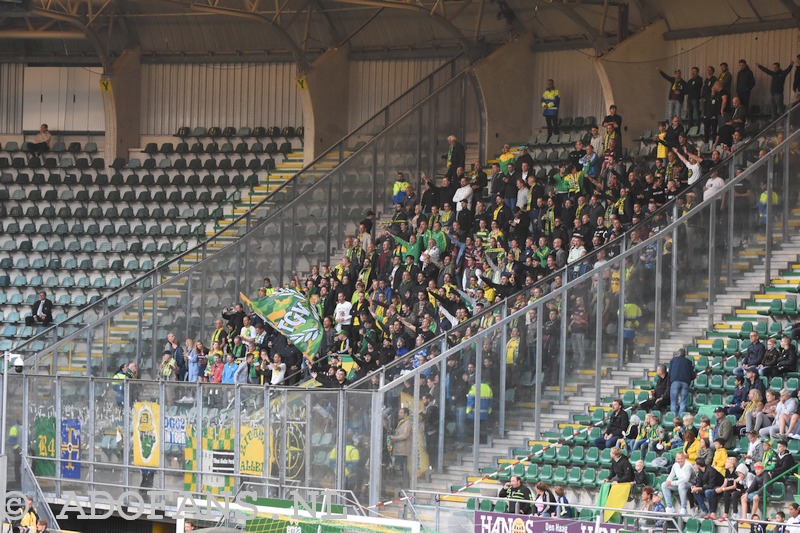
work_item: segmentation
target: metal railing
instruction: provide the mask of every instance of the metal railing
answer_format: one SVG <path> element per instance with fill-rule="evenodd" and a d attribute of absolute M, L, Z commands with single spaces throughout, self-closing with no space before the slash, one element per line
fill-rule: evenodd
<path fill-rule="evenodd" d="M 76 328 L 80 328 L 121 307 L 140 296 L 142 292 L 174 279 L 198 262 L 213 256 L 234 240 L 250 232 L 266 218 L 282 208 L 319 181 L 331 174 L 356 152 L 436 91 L 451 83 L 456 74 L 467 66 L 468 60 L 463 55 L 459 55 L 410 88 L 360 126 L 336 143 L 303 169 L 243 215 L 234 218 L 231 223 L 189 250 L 185 240 L 178 247 L 181 252 L 103 298 L 91 303 L 64 321 L 36 334 L 18 345 L 15 350 L 22 352 L 32 352 L 39 343 L 53 344 L 64 338 Z M 380 194 L 373 194 L 368 204 L 375 208 L 380 202 Z M 464 128 L 462 123 L 455 131 L 462 132 Z M 282 277 L 285 272 L 281 271 L 273 276 Z M 330 241 L 326 241 L 326 247 L 330 249 Z"/>

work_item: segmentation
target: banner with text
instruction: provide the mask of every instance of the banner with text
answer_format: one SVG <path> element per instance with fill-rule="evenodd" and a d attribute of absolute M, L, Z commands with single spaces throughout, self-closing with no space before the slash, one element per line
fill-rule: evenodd
<path fill-rule="evenodd" d="M 322 340 L 322 326 L 316 307 L 310 304 L 303 294 L 293 289 L 282 289 L 275 289 L 272 294 L 256 300 L 251 301 L 241 294 L 242 299 L 261 317 L 287 338 L 287 340 L 301 351 L 310 364 L 318 353 Z"/>
<path fill-rule="evenodd" d="M 133 407 L 133 464 L 137 466 L 160 467 L 161 432 L 159 425 L 161 418 L 159 405 L 154 402 L 136 402 Z"/>
<path fill-rule="evenodd" d="M 618 533 L 623 529 L 623 525 L 600 523 L 598 528 L 595 522 L 534 517 L 533 516 L 475 511 L 475 533 L 548 533 L 552 532 L 563 533 Z"/>

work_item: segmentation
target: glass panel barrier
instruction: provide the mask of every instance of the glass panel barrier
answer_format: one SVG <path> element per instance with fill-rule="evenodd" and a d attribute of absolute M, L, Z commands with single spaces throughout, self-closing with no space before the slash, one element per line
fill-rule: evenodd
<path fill-rule="evenodd" d="M 256 206 L 253 202 L 252 197 L 247 191 L 240 195 L 241 202 L 232 209 L 232 222 L 209 239 L 203 234 L 198 235 L 204 242 L 187 250 L 196 237 L 192 236 L 177 244 L 165 239 L 155 239 L 153 243 L 158 250 L 171 252 L 176 255 L 166 260 L 154 270 L 135 280 L 125 277 L 122 281 L 123 286 L 104 299 L 99 292 L 90 296 L 90 304 L 72 317 L 20 344 L 19 349 L 25 352 L 42 352 L 41 343 L 49 343 L 69 335 L 102 317 L 117 305 L 126 303 L 140 296 L 141 292 L 185 272 L 200 260 L 214 254 L 238 238 L 246 234 L 259 222 L 274 214 L 318 182 L 347 157 L 385 130 L 394 122 L 400 119 L 416 106 L 430 99 L 431 94 L 448 84 L 462 84 L 467 77 L 464 73 L 456 77 L 455 72 L 461 72 L 468 63 L 467 57 L 458 56 L 418 83 L 361 126 L 346 136 L 291 179 L 282 183 L 271 179 L 272 170 L 258 171 L 247 177 L 252 187 L 265 188 L 270 195 Z M 363 210 L 362 198 L 358 198 L 358 210 Z M 276 272 L 276 276 L 283 278 L 285 272 Z"/>

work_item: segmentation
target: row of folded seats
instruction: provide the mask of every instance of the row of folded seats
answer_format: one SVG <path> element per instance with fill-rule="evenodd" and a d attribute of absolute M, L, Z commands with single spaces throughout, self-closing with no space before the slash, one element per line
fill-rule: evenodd
<path fill-rule="evenodd" d="M 252 128 L 245 126 L 237 128 L 230 126 L 223 128 L 215 126 L 209 128 L 198 126 L 193 128 L 185 126 L 179 128 L 174 136 L 182 138 L 180 139 L 193 138 L 197 139 L 206 137 L 211 138 L 235 138 L 233 137 L 245 138 L 252 137 L 257 139 L 264 138 L 274 139 L 280 137 L 282 137 L 287 140 L 294 138 L 303 139 L 304 135 L 304 126 L 296 127 L 286 126 L 282 128 L 277 126 L 265 127 L 261 126 Z"/>
<path fill-rule="evenodd" d="M 66 200 L 104 202 L 121 202 L 159 203 L 163 202 L 180 203 L 211 203 L 218 205 L 225 201 L 229 196 L 228 191 L 222 190 L 214 192 L 207 190 L 201 191 L 185 190 L 170 188 L 170 192 L 163 189 L 154 191 L 146 190 L 130 190 L 126 191 L 97 189 L 92 191 L 83 189 L 74 192 L 70 190 L 58 191 L 53 189 L 44 191 L 37 189 L 15 189 L 9 193 L 8 189 L 0 191 L 0 200 L 14 200 L 21 201 L 27 199 L 33 201 L 47 201 Z"/>
<path fill-rule="evenodd" d="M 292 142 L 286 141 L 279 144 L 273 142 L 263 143 L 256 141 L 250 144 L 243 141 L 234 145 L 228 141 L 220 145 L 214 141 L 204 144 L 198 141 L 191 144 L 181 142 L 174 146 L 172 142 L 165 142 L 160 147 L 154 142 L 148 143 L 143 150 L 144 153 L 151 155 L 161 154 L 165 155 L 216 154 L 230 155 L 239 154 L 287 154 L 293 151 Z"/>
<path fill-rule="evenodd" d="M 173 160 L 167 157 L 157 160 L 153 158 L 148 158 L 143 161 L 137 158 L 126 159 L 121 157 L 115 159 L 109 168 L 116 170 L 148 171 L 153 170 L 236 170 L 243 171 L 248 170 L 253 172 L 274 170 L 276 165 L 275 161 L 272 157 L 262 158 L 255 157 L 249 159 L 242 157 L 235 159 L 222 159 L 218 160 L 213 157 L 205 159 L 197 158 L 188 160 L 181 158 Z M 0 170 L 6 170 L 15 169 L 48 170 L 50 175 L 71 169 L 103 171 L 107 168 L 104 159 L 99 157 L 90 162 L 87 158 L 74 160 L 65 157 L 58 161 L 54 158 L 46 158 L 43 163 L 36 155 L 29 158 L 23 157 L 15 157 L 10 161 L 6 158 L 0 156 Z"/>
<path fill-rule="evenodd" d="M 107 185 L 116 186 L 158 186 L 221 187 L 228 187 L 257 186 L 259 177 L 255 174 L 245 176 L 240 174 L 231 175 L 223 174 L 215 174 L 211 171 L 188 175 L 180 174 L 171 175 L 167 174 L 141 174 L 123 171 L 109 175 L 104 173 L 92 174 L 53 174 L 49 176 L 39 173 L 30 174 L 26 172 L 12 173 L 8 172 L 0 174 L 0 184 L 24 186 L 29 185 L 70 185 L 103 186 Z"/>
<path fill-rule="evenodd" d="M 240 157 L 236 159 L 217 159 L 213 157 L 188 159 L 181 158 L 173 159 L 165 157 L 158 160 L 149 157 L 143 161 L 135 157 L 127 161 L 123 158 L 117 158 L 109 167 L 115 170 L 131 170 L 135 172 L 165 170 L 175 170 L 179 171 L 188 170 L 198 170 L 243 171 L 248 170 L 252 172 L 271 171 L 276 168 L 276 162 L 272 157 L 262 158 L 255 157 L 249 158 Z"/>
<path fill-rule="evenodd" d="M 64 222 L 59 222 L 54 225 L 47 219 L 37 222 L 28 222 L 21 225 L 17 222 L 6 222 L 0 221 L 0 231 L 7 236 L 22 235 L 38 235 L 42 236 L 55 235 L 94 236 L 98 235 L 111 236 L 148 236 L 155 237 L 186 236 L 205 231 L 205 224 L 201 223 L 196 225 L 185 223 L 178 225 L 174 223 L 152 218 L 138 221 L 133 225 L 126 220 L 110 219 L 106 222 L 100 221 L 91 221 L 86 224 L 82 222 L 75 222 L 71 224 Z"/>
<path fill-rule="evenodd" d="M 13 220 L 0 220 L 6 226 L 14 222 L 18 225 L 5 233 L 29 233 L 30 228 L 25 228 L 28 222 L 37 223 L 33 220 L 27 221 L 21 217 L 32 219 L 43 217 L 51 224 L 51 228 L 68 219 L 92 219 L 100 223 L 102 219 L 116 220 L 121 219 L 129 221 L 136 219 L 144 221 L 150 219 L 159 219 L 204 220 L 222 214 L 203 206 L 196 209 L 192 206 L 178 205 L 183 202 L 172 202 L 172 206 L 165 202 L 160 202 L 158 206 L 138 205 L 136 201 L 125 206 L 95 203 L 97 205 L 88 204 L 74 207 L 63 201 L 58 201 L 42 207 L 36 203 L 24 202 L 8 206 L 4 204 L 0 205 L 0 216 L 4 219 L 9 218 Z"/>

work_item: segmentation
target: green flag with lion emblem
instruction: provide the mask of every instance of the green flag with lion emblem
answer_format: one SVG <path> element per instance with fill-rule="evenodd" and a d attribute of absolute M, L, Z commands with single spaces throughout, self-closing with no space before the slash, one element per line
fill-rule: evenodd
<path fill-rule="evenodd" d="M 294 289 L 282 288 L 274 291 L 268 296 L 251 301 L 241 294 L 242 299 L 249 305 L 251 309 L 287 338 L 289 342 L 300 350 L 310 365 L 318 352 L 322 341 L 322 334 L 321 321 L 315 306 L 311 305 L 303 294 Z"/>

